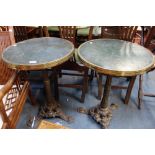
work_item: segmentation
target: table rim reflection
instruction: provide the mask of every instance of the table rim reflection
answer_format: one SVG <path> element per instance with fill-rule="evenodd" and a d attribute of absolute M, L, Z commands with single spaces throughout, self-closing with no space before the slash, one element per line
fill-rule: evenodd
<path fill-rule="evenodd" d="M 73 55 L 74 51 L 74 45 L 69 41 L 65 39 L 54 37 L 42 37 L 40 38 L 35 38 L 22 41 L 14 44 L 6 48 L 2 54 L 2 60 L 6 63 L 9 68 L 17 70 L 41 70 L 51 68 L 61 64 L 65 62 L 70 59 Z M 67 41 L 69 45 L 70 44 L 72 48 L 66 55 L 60 58 L 53 61 L 50 61 L 46 63 L 32 64 L 14 64 L 9 61 L 5 59 L 4 54 L 8 49 L 15 46 L 16 45 L 27 42 L 27 41 L 39 39 L 43 39 L 44 38 L 55 38 L 66 41 L 66 43 Z"/>
<path fill-rule="evenodd" d="M 94 40 L 90 40 L 80 45 L 78 49 L 78 55 L 82 63 L 86 66 L 97 71 L 98 72 L 106 75 L 117 76 L 122 76 L 124 77 L 129 76 L 133 76 L 143 74 L 152 68 L 154 64 L 154 57 L 150 50 L 149 50 L 138 44 L 127 41 L 117 39 L 92 39 Z M 145 51 L 151 52 L 149 53 L 153 56 L 152 57 L 153 60 L 151 64 L 140 70 L 128 71 L 121 71 L 106 69 L 100 66 L 96 65 L 93 63 L 89 61 L 80 54 L 80 51 L 81 47 L 85 45 L 86 44 L 88 44 L 88 42 L 93 42 L 95 40 L 95 41 L 98 40 L 118 40 L 116 41 L 120 40 L 118 41 L 128 42 L 137 46 L 143 47 L 143 48 L 147 50 Z"/>

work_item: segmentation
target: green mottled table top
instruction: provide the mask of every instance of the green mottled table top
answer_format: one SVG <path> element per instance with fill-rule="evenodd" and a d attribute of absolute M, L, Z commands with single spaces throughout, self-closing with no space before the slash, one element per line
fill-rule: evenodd
<path fill-rule="evenodd" d="M 3 61 L 7 63 L 10 68 L 24 70 L 30 70 L 45 69 L 47 68 L 56 66 L 64 62 L 69 59 L 72 55 L 73 54 L 74 46 L 70 41 L 64 39 L 52 37 L 44 37 L 42 38 L 36 38 L 23 41 L 15 44 L 5 49 L 2 55 L 2 57 Z"/>
<path fill-rule="evenodd" d="M 79 57 L 84 64 L 89 67 L 94 69 L 99 72 L 104 74 L 118 76 L 132 76 L 145 73 L 145 72 L 153 66 L 154 62 L 154 58 L 152 53 L 147 49 L 135 43 L 133 43 L 121 40 L 113 39 L 96 39 L 84 43 L 79 47 L 78 52 Z"/>

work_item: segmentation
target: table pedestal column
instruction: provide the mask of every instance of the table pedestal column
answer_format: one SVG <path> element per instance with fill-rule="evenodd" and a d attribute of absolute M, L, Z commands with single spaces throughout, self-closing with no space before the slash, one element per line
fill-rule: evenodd
<path fill-rule="evenodd" d="M 62 119 L 66 121 L 70 121 L 71 119 L 71 117 L 64 114 L 60 107 L 60 104 L 57 102 L 56 101 L 53 96 L 52 93 L 51 87 L 50 84 L 50 80 L 48 76 L 48 71 L 43 71 L 44 83 L 45 90 L 46 94 L 46 98 L 47 100 L 46 104 L 42 105 L 39 112 L 39 116 L 46 118 L 60 117 Z"/>
<path fill-rule="evenodd" d="M 94 119 L 99 123 L 101 124 L 103 128 L 107 128 L 109 125 L 110 121 L 112 117 L 112 111 L 110 107 L 108 105 L 108 101 L 110 93 L 111 87 L 112 78 L 111 76 L 107 76 L 106 82 L 103 95 L 101 102 L 102 103 L 98 106 L 94 108 L 91 108 L 89 111 L 89 113 L 93 118 Z"/>
<path fill-rule="evenodd" d="M 108 101 L 110 93 L 111 88 L 112 76 L 107 76 L 106 82 L 103 95 L 100 105 L 99 105 L 96 107 L 91 108 L 88 110 L 81 107 L 77 109 L 78 111 L 78 112 L 87 114 L 92 116 L 92 117 L 97 123 L 101 124 L 103 128 L 107 128 L 109 125 L 110 121 L 112 117 L 112 110 L 115 109 L 115 105 L 113 104 L 110 105 L 112 106 L 108 106 Z"/>

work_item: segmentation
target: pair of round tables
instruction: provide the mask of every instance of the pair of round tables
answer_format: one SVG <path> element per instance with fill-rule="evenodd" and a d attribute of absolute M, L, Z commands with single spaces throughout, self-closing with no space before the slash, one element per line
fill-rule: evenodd
<path fill-rule="evenodd" d="M 112 113 L 111 109 L 108 104 L 108 102 L 112 80 L 112 76 L 123 76 L 121 77 L 135 76 L 143 74 L 151 68 L 154 64 L 154 58 L 151 52 L 147 49 L 137 44 L 121 40 L 113 39 L 94 39 L 96 40 L 91 40 L 84 43 L 78 48 L 78 55 L 82 63 L 86 66 L 100 73 L 107 75 L 107 77 L 102 99 L 100 104 L 96 107 L 90 108 L 88 112 L 97 122 L 101 124 L 103 128 L 107 128 L 112 117 Z M 23 41 L 6 48 L 2 55 L 2 59 L 10 68 L 21 71 L 39 70 L 43 70 L 44 83 L 47 97 L 47 103 L 41 108 L 40 112 L 41 116 L 46 117 L 59 117 L 69 122 L 70 117 L 64 114 L 60 107 L 60 104 L 53 98 L 50 86 L 50 81 L 48 75 L 48 70 L 54 67 L 59 65 L 68 60 L 73 56 L 74 48 L 73 44 L 67 40 L 58 38 L 50 37 L 44 37 L 40 38 L 36 38 Z"/>

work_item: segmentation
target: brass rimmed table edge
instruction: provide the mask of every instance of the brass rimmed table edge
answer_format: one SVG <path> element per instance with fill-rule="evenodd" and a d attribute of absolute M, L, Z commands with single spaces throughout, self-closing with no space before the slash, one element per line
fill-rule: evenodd
<path fill-rule="evenodd" d="M 74 52 L 75 49 L 73 44 L 69 41 L 65 39 L 61 39 L 64 40 L 69 43 L 72 47 L 72 48 L 68 54 L 63 57 L 47 63 L 37 64 L 28 64 L 30 65 L 20 64 L 21 65 L 17 64 L 13 64 L 8 61 L 3 57 L 3 52 L 2 55 L 2 59 L 4 63 L 6 63 L 7 66 L 12 69 L 21 70 L 40 70 L 54 67 L 58 65 L 60 65 L 68 60 L 73 56 Z M 43 37 L 46 38 L 58 38 L 56 37 Z M 19 44 L 23 42 L 25 41 L 20 41 L 22 42 L 16 43 Z M 6 50 L 12 46 L 9 46 L 9 47 L 4 50 Z M 34 38 L 33 39 L 29 39 L 29 40 L 33 40 Z"/>
<path fill-rule="evenodd" d="M 90 68 L 97 71 L 98 72 L 106 75 L 115 76 L 120 76 L 124 77 L 129 76 L 133 76 L 143 74 L 151 69 L 154 65 L 154 63 L 153 63 L 150 65 L 146 67 L 142 70 L 132 71 L 119 71 L 104 69 L 101 67 L 93 64 L 89 62 L 85 59 L 80 57 L 80 54 L 79 56 L 80 60 L 83 64 L 89 68 Z"/>
<path fill-rule="evenodd" d="M 125 77 L 130 76 L 134 76 L 138 75 L 143 74 L 148 71 L 154 66 L 155 62 L 155 57 L 152 55 L 153 57 L 153 59 L 152 64 L 151 64 L 140 70 L 130 71 L 120 71 L 105 69 L 102 67 L 94 64 L 85 59 L 80 53 L 80 48 L 85 44 L 89 42 L 91 42 L 95 40 L 119 40 L 117 39 L 95 39 L 88 41 L 80 45 L 78 49 L 78 56 L 80 60 L 83 64 L 89 68 L 93 69 L 100 73 L 107 75 L 114 76 L 120 76 Z M 126 41 L 124 42 L 127 42 L 134 44 L 136 43 L 129 42 L 130 41 Z M 146 49 L 146 50 L 152 54 L 151 52 L 150 50 Z M 138 46 L 141 46 L 137 44 L 136 44 Z M 124 41 L 123 39 L 122 41 Z"/>
<path fill-rule="evenodd" d="M 31 65 L 19 64 L 21 65 L 16 64 L 12 64 L 6 60 L 2 57 L 2 60 L 6 63 L 9 68 L 19 70 L 41 70 L 50 68 L 54 67 L 58 65 L 60 65 L 70 59 L 73 55 L 74 50 L 74 48 L 71 52 L 62 58 L 58 59 L 57 60 L 46 63 L 38 64 L 39 65 L 35 65 L 29 64 Z"/>

